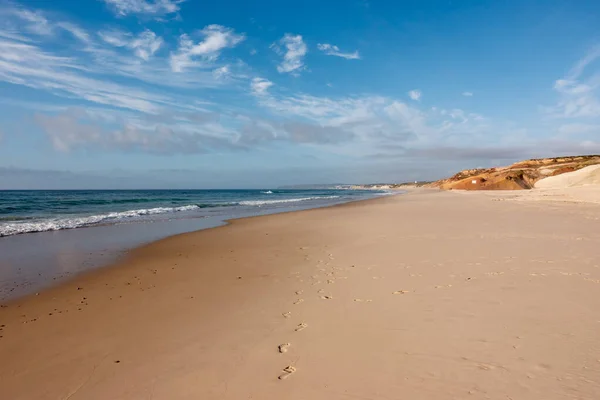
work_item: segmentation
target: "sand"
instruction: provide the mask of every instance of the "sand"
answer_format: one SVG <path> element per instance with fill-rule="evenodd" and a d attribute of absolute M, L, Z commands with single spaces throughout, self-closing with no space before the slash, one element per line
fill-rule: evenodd
<path fill-rule="evenodd" d="M 535 183 L 535 188 L 544 189 L 558 189 L 591 185 L 600 185 L 600 165 L 592 165 L 587 167 L 586 167 L 579 170 L 550 177 L 544 178 Z"/>
<path fill-rule="evenodd" d="M 0 399 L 170 399 L 600 399 L 600 206 L 588 204 L 495 201 L 486 195 L 418 190 L 408 194 L 330 208 L 239 220 L 226 227 L 176 236 L 133 251 L 120 265 L 100 270 L 0 309 Z"/>

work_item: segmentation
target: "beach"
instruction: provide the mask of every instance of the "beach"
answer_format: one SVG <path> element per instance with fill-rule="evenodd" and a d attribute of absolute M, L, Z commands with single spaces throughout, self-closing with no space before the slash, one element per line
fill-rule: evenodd
<path fill-rule="evenodd" d="M 0 312 L 0 399 L 166 399 L 595 399 L 600 397 L 600 207 L 596 204 L 543 201 L 507 201 L 482 193 L 457 193 L 423 189 L 404 194 L 322 208 L 235 220 L 226 226 L 173 236 L 135 249 L 113 266 L 96 269 L 34 295 L 4 303 Z"/>

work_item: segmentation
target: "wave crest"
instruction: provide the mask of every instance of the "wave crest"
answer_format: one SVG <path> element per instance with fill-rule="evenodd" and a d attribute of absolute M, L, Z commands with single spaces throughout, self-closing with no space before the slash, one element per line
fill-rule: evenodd
<path fill-rule="evenodd" d="M 202 207 L 195 205 L 188 205 L 177 207 L 162 207 L 147 209 L 131 210 L 120 212 L 115 212 L 104 214 L 85 217 L 69 218 L 60 218 L 31 222 L 25 222 L 11 223 L 0 225 L 0 237 L 9 236 L 20 234 L 78 228 L 110 222 L 116 222 L 125 219 L 142 216 L 194 210 Z"/>
<path fill-rule="evenodd" d="M 242 201 L 238 203 L 239 205 L 252 206 L 259 206 L 273 204 L 286 203 L 299 202 L 303 201 L 312 200 L 331 199 L 338 198 L 341 196 L 316 196 L 318 197 L 295 198 L 290 199 L 268 200 L 256 200 Z"/>

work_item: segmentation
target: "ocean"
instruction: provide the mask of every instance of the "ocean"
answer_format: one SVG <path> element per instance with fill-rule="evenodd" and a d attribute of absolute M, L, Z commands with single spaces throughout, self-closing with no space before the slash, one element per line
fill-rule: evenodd
<path fill-rule="evenodd" d="M 341 190 L 272 190 L 124 190 L 64 191 L 0 191 L 0 237 L 29 233 L 88 227 L 98 225 L 135 223 L 169 219 L 200 218 L 219 215 L 226 216 L 247 212 L 295 208 L 299 206 L 312 208 L 366 198 L 386 193 L 381 191 Z"/>
<path fill-rule="evenodd" d="M 6 300 L 28 294 L 79 273 L 113 263 L 132 248 L 173 235 L 220 226 L 229 219 L 322 207 L 391 194 L 387 191 L 327 189 L 309 190 L 277 189 L 258 190 L 124 190 L 30 191 L 0 191 L 0 300 Z"/>

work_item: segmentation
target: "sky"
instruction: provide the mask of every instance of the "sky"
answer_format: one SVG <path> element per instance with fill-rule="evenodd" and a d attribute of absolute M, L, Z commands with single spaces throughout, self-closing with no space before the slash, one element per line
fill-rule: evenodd
<path fill-rule="evenodd" d="M 266 188 L 296 184 L 400 182 L 439 179 L 465 168 L 501 166 L 526 158 L 600 153 L 600 1 L 547 0 L 462 1 L 305 0 L 300 2 L 229 0 L 214 2 L 195 0 L 31 0 L 21 2 L 0 0 L 0 189 L 151 188 Z"/>

